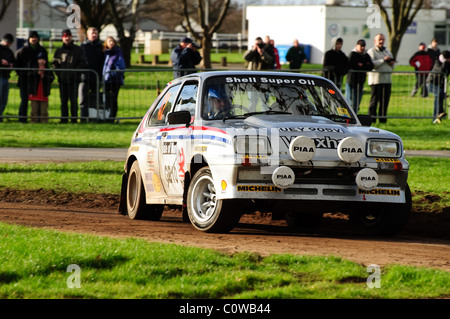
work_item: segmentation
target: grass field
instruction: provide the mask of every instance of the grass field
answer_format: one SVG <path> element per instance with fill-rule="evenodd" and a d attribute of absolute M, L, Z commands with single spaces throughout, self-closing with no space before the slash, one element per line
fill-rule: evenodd
<path fill-rule="evenodd" d="M 425 298 L 448 297 L 450 284 L 450 272 L 393 265 L 382 269 L 380 276 L 380 288 L 370 289 L 367 284 L 370 273 L 364 266 L 332 256 L 325 257 L 282 255 L 273 255 L 265 257 L 250 253 L 227 255 L 211 250 L 167 244 L 154 243 L 139 239 L 114 239 L 96 236 L 60 233 L 55 231 L 41 230 L 0 223 L 0 298 L 51 298 L 121 298 L 208 299 L 225 298 L 248 299 L 300 298 L 304 299 L 367 298 Z M 67 272 L 69 265 L 78 265 L 78 273 Z"/>

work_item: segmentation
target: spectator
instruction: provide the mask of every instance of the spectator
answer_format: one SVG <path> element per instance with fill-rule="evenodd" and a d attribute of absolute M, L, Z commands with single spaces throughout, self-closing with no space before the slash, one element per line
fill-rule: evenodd
<path fill-rule="evenodd" d="M 38 63 L 39 71 L 33 71 L 33 73 L 29 75 L 29 99 L 31 102 L 31 123 L 48 123 L 48 97 L 50 94 L 51 88 L 51 84 L 54 80 L 54 76 L 52 71 L 43 71 L 48 68 L 48 62 L 43 58 L 39 55 L 38 58 Z"/>
<path fill-rule="evenodd" d="M 201 47 L 195 43 L 194 43 L 192 39 L 188 37 L 184 37 L 171 53 L 171 58 L 172 64 L 174 71 L 173 75 L 175 79 L 176 78 L 195 72 L 195 66 L 201 62 L 202 58 L 198 51 Z M 186 69 L 185 72 L 181 70 Z"/>
<path fill-rule="evenodd" d="M 347 100 L 350 102 L 356 114 L 358 114 L 359 110 L 359 106 L 363 95 L 363 90 L 366 79 L 366 71 L 372 70 L 374 66 L 372 61 L 370 57 L 365 50 L 366 44 L 365 40 L 362 39 L 357 41 L 357 43 L 354 49 L 349 56 L 349 62 L 350 70 L 355 71 L 349 73 L 346 78 L 346 89 L 345 91 Z"/>
<path fill-rule="evenodd" d="M 82 74 L 81 82 L 79 86 L 80 104 L 81 122 L 85 122 L 89 115 L 89 107 L 97 108 L 96 101 L 97 103 L 97 95 L 100 100 L 100 83 L 102 79 L 102 74 L 104 62 L 104 58 L 103 46 L 99 38 L 98 30 L 91 26 L 87 31 L 87 40 L 81 44 L 85 57 L 86 65 L 86 69 L 93 70 Z"/>
<path fill-rule="evenodd" d="M 369 72 L 368 77 L 368 83 L 371 88 L 371 97 L 369 105 L 369 114 L 373 117 L 377 117 L 377 106 L 379 105 L 378 109 L 379 123 L 387 123 L 387 111 L 390 99 L 392 82 L 391 75 L 395 61 L 391 52 L 384 47 L 385 37 L 383 34 L 379 33 L 374 37 L 374 46 L 368 50 L 368 53 L 371 58 L 374 65 L 373 72 Z"/>
<path fill-rule="evenodd" d="M 78 115 L 78 88 L 81 78 L 81 73 L 74 71 L 55 71 L 58 78 L 60 92 L 61 108 L 61 123 L 67 123 L 69 115 L 68 103 L 70 100 L 70 114 L 72 123 L 76 123 Z M 80 46 L 73 43 L 71 31 L 68 28 L 62 31 L 62 47 L 57 49 L 54 55 L 52 66 L 55 69 L 84 69 L 86 65 L 84 53 Z"/>
<path fill-rule="evenodd" d="M 264 47 L 265 48 L 263 48 L 266 53 L 271 56 L 273 61 L 271 65 L 268 66 L 268 69 L 274 69 L 275 67 L 275 62 L 276 58 L 275 51 L 274 42 L 272 43 L 270 38 L 271 37 L 267 35 L 265 38 Z"/>
<path fill-rule="evenodd" d="M 247 50 L 244 54 L 244 58 L 247 63 L 247 70 L 268 70 L 273 69 L 274 58 L 269 52 L 264 49 L 265 45 L 263 42 L 261 37 L 257 37 L 254 44 L 251 49 Z"/>
<path fill-rule="evenodd" d="M 105 105 L 107 110 L 110 109 L 110 121 L 113 122 L 117 114 L 118 108 L 118 96 L 120 88 L 124 83 L 124 72 L 114 72 L 114 70 L 125 70 L 126 68 L 125 62 L 122 53 L 121 49 L 117 45 L 116 40 L 111 36 L 109 36 L 104 43 L 105 60 L 103 69 L 103 73 L 105 85 Z"/>
<path fill-rule="evenodd" d="M 272 44 L 275 59 L 274 66 L 275 69 L 281 69 L 280 59 L 278 50 L 275 46 L 274 41 L 272 38 L 270 41 L 271 46 Z"/>
<path fill-rule="evenodd" d="M 287 53 L 285 57 L 287 59 L 285 60 L 289 62 L 289 68 L 292 70 L 301 68 L 302 64 L 307 62 L 307 58 L 303 48 L 304 47 L 299 45 L 299 42 L 296 38 L 293 43 L 293 46 L 289 48 Z"/>
<path fill-rule="evenodd" d="M 349 69 L 349 60 L 345 54 L 342 50 L 343 40 L 342 38 L 332 38 L 332 49 L 328 50 L 324 55 L 323 70 L 323 76 L 328 79 L 335 83 L 338 88 L 341 89 L 343 78 L 347 73 Z"/>
<path fill-rule="evenodd" d="M 436 38 L 433 38 L 427 50 L 428 54 L 432 57 L 433 61 L 433 65 L 435 63 L 438 58 L 440 54 L 440 50 L 438 47 L 438 42 Z"/>
<path fill-rule="evenodd" d="M 39 44 L 40 39 L 38 33 L 35 31 L 31 31 L 29 35 L 28 44 L 16 51 L 16 68 L 39 68 L 38 60 L 38 56 L 48 62 L 48 57 L 47 50 Z M 24 70 L 16 70 L 19 77 L 17 85 L 19 86 L 21 100 L 19 108 L 19 122 L 26 123 L 27 119 L 29 95 L 29 90 L 30 82 L 29 75 L 34 75 L 36 71 Z"/>
<path fill-rule="evenodd" d="M 450 51 L 444 50 L 439 56 L 433 66 L 432 71 L 428 76 L 426 82 L 429 87 L 429 91 L 435 95 L 434 103 L 433 124 L 441 123 L 441 119 L 447 114 L 444 111 L 444 101 L 446 97 L 445 87 L 446 83 L 446 79 L 450 73 Z"/>
<path fill-rule="evenodd" d="M 14 38 L 12 34 L 6 33 L 3 38 L 0 45 L 0 67 L 5 68 L 12 68 L 15 63 L 15 59 L 14 54 L 10 47 L 14 41 Z M 11 70 L 5 69 L 0 70 L 0 122 L 3 122 L 3 114 L 6 107 L 8 101 L 9 91 L 9 82 L 10 74 Z"/>
<path fill-rule="evenodd" d="M 426 71 L 430 71 L 433 66 L 433 61 L 431 57 L 426 50 L 426 46 L 423 42 L 419 44 L 419 50 L 409 59 L 409 64 L 415 68 L 416 74 L 415 73 L 416 78 L 416 82 L 411 94 L 412 97 L 414 97 L 420 87 L 421 89 L 421 97 L 428 97 L 428 92 L 426 84 L 426 80 L 428 73 L 423 73 Z"/>

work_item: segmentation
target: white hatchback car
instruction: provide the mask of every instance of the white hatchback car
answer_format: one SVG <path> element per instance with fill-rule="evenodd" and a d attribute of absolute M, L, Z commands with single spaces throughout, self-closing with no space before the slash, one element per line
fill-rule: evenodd
<path fill-rule="evenodd" d="M 369 234 L 394 234 L 399 232 L 407 221 L 411 206 L 411 196 L 407 181 L 409 165 L 405 159 L 401 138 L 395 134 L 370 126 L 373 120 L 368 116 L 357 116 L 333 83 L 321 77 L 302 74 L 278 72 L 217 71 L 192 74 L 170 82 L 152 105 L 133 134 L 126 161 L 121 194 L 120 212 L 134 219 L 160 219 L 164 206 L 179 207 L 183 213 L 183 217 L 199 230 L 209 232 L 227 232 L 236 226 L 242 214 L 256 211 L 271 212 L 274 219 L 286 219 L 290 226 L 313 226 L 319 223 L 325 212 L 345 212 Z"/>

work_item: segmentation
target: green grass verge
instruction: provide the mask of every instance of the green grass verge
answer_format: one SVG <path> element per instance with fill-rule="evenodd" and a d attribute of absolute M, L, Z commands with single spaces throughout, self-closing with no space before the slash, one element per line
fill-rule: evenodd
<path fill-rule="evenodd" d="M 392 265 L 381 270 L 380 288 L 368 289 L 367 280 L 370 274 L 364 266 L 336 257 L 314 257 L 286 255 L 273 255 L 265 257 L 250 253 L 241 253 L 229 256 L 212 250 L 149 242 L 139 239 L 116 239 L 87 235 L 69 234 L 0 223 L 0 298 L 165 298 L 202 298 L 206 299 L 231 298 L 284 298 L 312 298 L 317 299 L 352 298 L 435 298 L 449 295 L 450 273 L 444 271 Z M 77 274 L 67 272 L 68 266 L 74 264 L 80 267 Z M 75 285 L 78 281 L 69 281 L 78 275 L 80 288 L 69 288 L 67 282 Z"/>
<path fill-rule="evenodd" d="M 105 148 L 128 148 L 132 135 L 140 121 L 127 120 L 117 124 L 96 123 L 80 124 L 59 124 L 55 123 L 43 124 L 23 124 L 15 122 L 8 122 L 0 123 L 0 129 L 2 133 L 0 136 L 0 147 L 82 147 Z M 387 123 L 373 125 L 376 127 L 393 132 L 401 137 L 406 150 L 450 150 L 450 126 L 445 122 L 441 125 L 432 125 L 429 119 L 391 119 Z"/>

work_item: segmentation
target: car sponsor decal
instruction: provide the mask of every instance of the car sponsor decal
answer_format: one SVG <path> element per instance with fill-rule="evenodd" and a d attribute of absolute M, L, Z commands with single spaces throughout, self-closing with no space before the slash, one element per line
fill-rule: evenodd
<path fill-rule="evenodd" d="M 226 79 L 225 79 L 227 83 L 267 83 L 280 85 L 285 84 L 294 84 L 311 85 L 315 85 L 315 83 L 313 79 L 283 78 L 278 78 L 258 77 L 226 77 Z"/>
<path fill-rule="evenodd" d="M 385 189 L 378 188 L 369 190 L 358 189 L 358 194 L 367 195 L 381 195 L 396 196 L 400 196 L 401 192 L 400 190 L 396 189 Z"/>
<path fill-rule="evenodd" d="M 400 161 L 399 159 L 391 158 L 375 158 L 375 161 L 378 162 L 386 162 L 399 163 Z"/>
<path fill-rule="evenodd" d="M 256 185 L 238 185 L 237 187 L 237 191 L 240 192 L 280 192 L 283 190 L 282 189 L 276 186 Z"/>
<path fill-rule="evenodd" d="M 337 149 L 339 142 L 343 139 L 334 139 L 328 136 L 324 136 L 324 137 L 317 138 L 313 138 L 311 139 L 315 142 L 316 148 L 327 149 Z M 297 136 L 280 136 L 280 138 L 283 142 L 288 149 L 291 142 Z"/>

